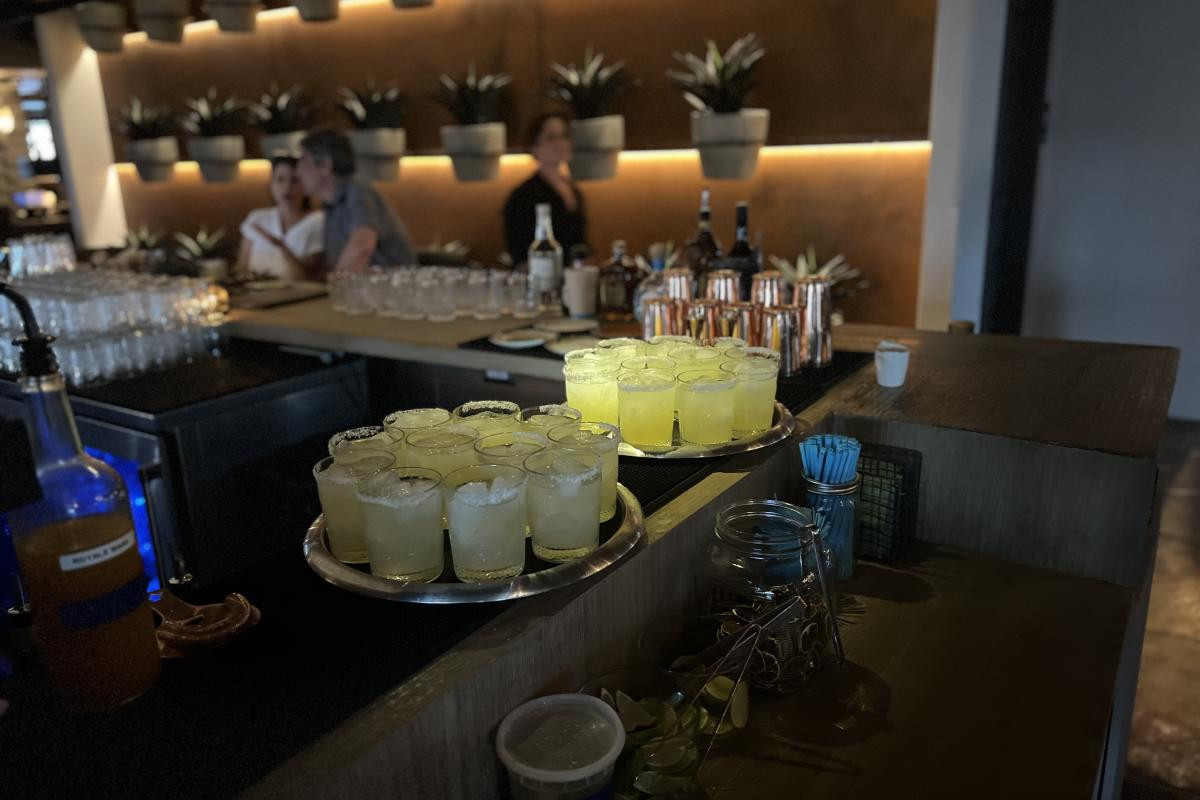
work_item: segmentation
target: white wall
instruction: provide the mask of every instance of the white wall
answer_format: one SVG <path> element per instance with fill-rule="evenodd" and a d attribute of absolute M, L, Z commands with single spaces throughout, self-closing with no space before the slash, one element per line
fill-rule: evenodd
<path fill-rule="evenodd" d="M 102 88 L 96 53 L 84 44 L 71 9 L 39 15 L 36 20 L 37 37 L 47 75 L 56 148 L 71 207 L 71 218 L 76 247 L 90 249 L 122 245 L 126 236 L 126 221 L 119 183 L 115 170 L 109 120 Z"/>
<path fill-rule="evenodd" d="M 968 319 L 978 324 L 982 293 L 999 94 L 1008 3 L 1004 0 L 939 0 L 936 29 L 930 127 L 932 148 L 926 193 L 922 251 L 918 283 L 917 328 L 945 331 L 949 319 Z"/>
<path fill-rule="evenodd" d="M 1030 335 L 1177 346 L 1183 350 L 1171 412 L 1173 416 L 1200 419 L 1200 45 L 1200 2 L 1193 0 L 1057 0 L 1048 78 L 1048 135 L 1041 154 L 1027 282 L 1023 333 Z"/>

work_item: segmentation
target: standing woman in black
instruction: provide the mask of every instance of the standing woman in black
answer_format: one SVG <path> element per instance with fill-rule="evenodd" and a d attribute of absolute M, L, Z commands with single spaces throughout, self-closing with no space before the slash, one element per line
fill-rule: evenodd
<path fill-rule="evenodd" d="M 511 193 L 504 207 L 505 238 L 508 251 L 515 266 L 525 262 L 535 233 L 535 205 L 549 203 L 555 237 L 562 247 L 565 261 L 569 262 L 571 250 L 576 245 L 586 245 L 586 220 L 583 197 L 570 177 L 566 166 L 572 152 L 568 121 L 562 114 L 550 113 L 537 117 L 530 128 L 530 151 L 537 164 L 537 171 Z"/>

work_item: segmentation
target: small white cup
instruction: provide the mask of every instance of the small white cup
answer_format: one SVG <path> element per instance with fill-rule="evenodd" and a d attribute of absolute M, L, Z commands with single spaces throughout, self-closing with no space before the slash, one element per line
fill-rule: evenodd
<path fill-rule="evenodd" d="M 585 318 L 595 316 L 597 308 L 598 268 L 590 266 L 568 268 L 564 270 L 564 278 L 563 299 L 570 316 L 574 318 Z"/>
<path fill-rule="evenodd" d="M 893 388 L 902 386 L 905 382 L 909 359 L 909 347 L 895 341 L 883 340 L 877 346 L 875 352 L 875 362 L 877 382 L 880 387 Z"/>

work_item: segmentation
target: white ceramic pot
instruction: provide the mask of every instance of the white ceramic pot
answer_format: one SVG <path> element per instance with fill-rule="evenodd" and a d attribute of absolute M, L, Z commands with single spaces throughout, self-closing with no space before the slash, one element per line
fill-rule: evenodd
<path fill-rule="evenodd" d="M 441 126 L 440 133 L 443 146 L 451 158 L 456 178 L 461 182 L 492 180 L 498 177 L 500 160 L 506 146 L 506 128 L 504 123 L 493 122 L 480 124 Z"/>
<path fill-rule="evenodd" d="M 390 181 L 398 178 L 400 169 L 400 159 L 404 152 L 406 144 L 406 134 L 403 128 L 379 128 L 350 130 L 349 135 L 356 158 L 356 174 L 371 181 Z"/>
<path fill-rule="evenodd" d="M 134 10 L 137 24 L 147 35 L 149 39 L 165 42 L 181 42 L 183 38 L 183 29 L 189 13 L 188 0 L 134 0 Z"/>
<path fill-rule="evenodd" d="M 766 109 L 743 109 L 739 112 L 718 114 L 695 111 L 691 113 L 691 127 L 693 141 L 700 153 L 703 175 L 710 179 L 734 179 L 751 177 L 755 169 L 759 151 L 767 139 L 770 112 Z"/>
<path fill-rule="evenodd" d="M 408 8 L 432 6 L 435 0 L 393 0 L 393 3 L 396 8 Z"/>
<path fill-rule="evenodd" d="M 307 131 L 294 131 L 285 133 L 269 134 L 263 134 L 260 138 L 259 148 L 263 158 L 269 159 L 276 156 L 289 156 L 298 157 L 300 150 L 300 143 L 307 134 Z"/>
<path fill-rule="evenodd" d="M 244 138 L 240 135 L 229 135 L 210 137 L 192 137 L 188 139 L 188 154 L 197 162 L 204 182 L 228 182 L 237 178 L 239 167 L 239 162 L 244 158 L 245 152 Z"/>
<path fill-rule="evenodd" d="M 87 2 L 75 7 L 76 20 L 85 41 L 96 52 L 120 52 L 123 47 L 123 37 L 126 30 L 126 13 L 124 7 L 117 3 L 109 2 Z"/>
<path fill-rule="evenodd" d="M 140 178 L 146 182 L 158 182 L 168 180 L 172 177 L 175 163 L 179 160 L 179 149 L 177 140 L 173 135 L 151 139 L 131 140 L 126 145 L 126 157 L 134 163 Z"/>
<path fill-rule="evenodd" d="M 302 19 L 310 22 L 327 21 L 337 19 L 339 10 L 338 5 L 338 0 L 293 0 L 293 4 L 297 9 Z"/>
<path fill-rule="evenodd" d="M 223 258 L 209 258 L 196 261 L 197 271 L 197 277 L 215 281 L 225 278 L 228 272 L 228 261 Z"/>
<path fill-rule="evenodd" d="M 258 0 L 208 0 L 207 9 L 209 14 L 217 23 L 220 30 L 224 32 L 251 32 L 255 30 L 258 7 Z"/>
<path fill-rule="evenodd" d="M 617 171 L 618 157 L 625 144 L 625 121 L 623 115 L 611 115 L 601 117 L 572 120 L 570 124 L 573 152 L 570 162 L 571 176 L 576 180 L 593 180 L 614 178 Z"/>

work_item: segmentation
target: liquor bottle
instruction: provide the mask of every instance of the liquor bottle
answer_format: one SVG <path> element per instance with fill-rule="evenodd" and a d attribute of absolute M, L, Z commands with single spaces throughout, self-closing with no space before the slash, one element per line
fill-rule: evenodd
<path fill-rule="evenodd" d="M 563 253 L 561 245 L 554 239 L 550 204 L 536 204 L 536 223 L 534 240 L 528 251 L 529 290 L 537 301 L 540 311 L 561 314 L 562 307 L 561 294 L 563 275 Z"/>
<path fill-rule="evenodd" d="M 720 244 L 712 233 L 711 224 L 710 193 L 706 187 L 702 192 L 697 230 L 681 251 L 677 266 L 691 268 L 698 284 L 696 288 L 697 296 L 703 296 L 705 275 L 711 268 L 711 262 L 721 256 Z"/>
<path fill-rule="evenodd" d="M 10 513 L 9 518 L 18 560 L 44 662 L 55 687 L 70 706 L 87 710 L 114 707 L 143 693 L 159 676 L 160 658 L 146 591 L 147 582 L 134 532 L 128 497 L 122 480 L 110 466 L 83 453 L 62 376 L 50 347 L 53 338 L 40 333 L 27 301 L 1 282 L 0 293 L 15 302 L 27 333 L 21 341 L 21 373 L 20 382 L 41 498 Z"/>
<path fill-rule="evenodd" d="M 650 263 L 650 272 L 641 279 L 634 293 L 634 315 L 638 322 L 642 321 L 645 303 L 665 295 L 665 287 L 663 276 L 666 260 L 666 244 L 659 242 L 655 242 L 649 247 Z"/>
<path fill-rule="evenodd" d="M 633 319 L 633 306 L 634 296 L 643 271 L 627 252 L 627 243 L 623 240 L 615 240 L 612 244 L 612 258 L 601 267 L 599 278 L 599 306 L 601 318 L 609 321 Z"/>
<path fill-rule="evenodd" d="M 749 298 L 751 284 L 753 274 L 759 270 L 759 257 L 749 241 L 748 208 L 748 203 L 744 201 L 739 201 L 736 206 L 735 241 L 729 252 L 728 256 L 722 263 L 723 268 L 737 270 L 740 274 L 740 291 L 743 301 Z"/>

